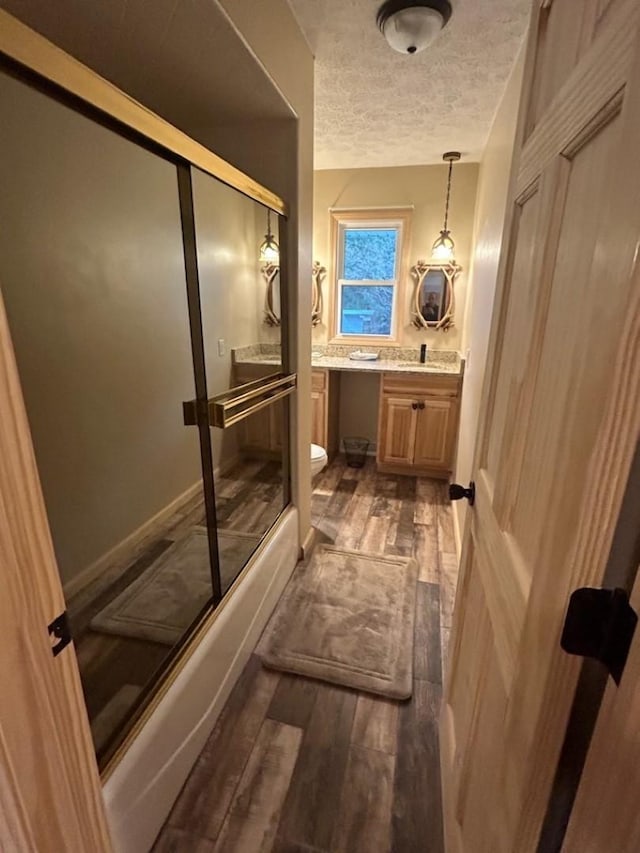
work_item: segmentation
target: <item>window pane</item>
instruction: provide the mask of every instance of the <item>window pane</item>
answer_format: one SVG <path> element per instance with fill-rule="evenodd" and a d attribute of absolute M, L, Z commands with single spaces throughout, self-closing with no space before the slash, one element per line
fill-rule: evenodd
<path fill-rule="evenodd" d="M 368 285 L 342 285 L 340 327 L 340 334 L 365 335 L 391 335 L 391 330 L 393 296 L 394 286 Z"/>
<path fill-rule="evenodd" d="M 378 228 L 364 229 L 346 228 L 343 233 L 344 239 L 343 271 L 342 278 L 346 280 L 393 280 L 395 277 L 397 242 L 398 233 L 396 228 Z"/>

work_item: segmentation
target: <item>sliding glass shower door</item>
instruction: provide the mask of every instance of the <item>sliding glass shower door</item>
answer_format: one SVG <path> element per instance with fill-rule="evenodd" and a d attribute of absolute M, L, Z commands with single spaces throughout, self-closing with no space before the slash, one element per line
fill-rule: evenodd
<path fill-rule="evenodd" d="M 225 595 L 289 500 L 288 445 L 288 395 L 294 387 L 283 368 L 282 316 L 278 325 L 265 323 L 266 279 L 259 251 L 267 229 L 267 210 L 263 206 L 196 168 L 192 170 L 192 188 L 206 381 L 211 406 L 210 433 L 215 483 L 215 522 L 221 593 Z M 277 246 L 278 228 L 277 217 L 270 217 L 269 223 Z"/>
<path fill-rule="evenodd" d="M 238 390 L 253 369 L 250 354 L 273 356 L 258 369 L 281 374 L 280 328 L 262 326 L 264 283 L 257 254 L 266 219 L 265 208 L 205 174 L 124 135 L 106 120 L 20 79 L 14 69 L 0 69 L 0 123 L 3 155 L 0 159 L 0 286 L 8 317 L 40 477 L 98 759 L 105 766 L 183 648 L 233 584 L 288 501 L 288 403 L 296 379 L 271 380 Z M 265 418 L 270 438 L 266 446 L 250 416 Z"/>

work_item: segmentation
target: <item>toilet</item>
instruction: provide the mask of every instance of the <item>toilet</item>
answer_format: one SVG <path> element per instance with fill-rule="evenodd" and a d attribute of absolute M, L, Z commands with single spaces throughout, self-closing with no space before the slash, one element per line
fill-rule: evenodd
<path fill-rule="evenodd" d="M 328 462 L 328 457 L 325 449 L 319 445 L 311 444 L 311 471 L 312 479 L 324 469 Z"/>

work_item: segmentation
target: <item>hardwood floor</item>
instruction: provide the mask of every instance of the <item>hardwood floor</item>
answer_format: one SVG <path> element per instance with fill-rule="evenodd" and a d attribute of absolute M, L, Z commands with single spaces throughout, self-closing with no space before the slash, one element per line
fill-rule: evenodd
<path fill-rule="evenodd" d="M 319 541 L 331 541 L 344 547 L 402 555 L 414 554 L 420 566 L 415 633 L 413 697 L 400 703 L 352 690 L 264 669 L 256 655 L 251 656 L 156 843 L 154 853 L 228 852 L 249 853 L 443 853 L 437 720 L 456 577 L 456 560 L 451 513 L 443 482 L 377 473 L 371 459 L 363 469 L 349 469 L 340 457 L 320 477 L 313 492 L 312 519 Z"/>

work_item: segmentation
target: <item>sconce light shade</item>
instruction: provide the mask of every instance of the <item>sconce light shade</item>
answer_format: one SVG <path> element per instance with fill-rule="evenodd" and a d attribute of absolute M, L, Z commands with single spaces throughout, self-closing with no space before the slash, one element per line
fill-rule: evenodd
<path fill-rule="evenodd" d="M 264 241 L 261 243 L 259 253 L 260 261 L 264 263 L 279 263 L 279 246 L 272 234 L 268 233 L 265 237 Z"/>
<path fill-rule="evenodd" d="M 259 259 L 261 263 L 279 264 L 279 245 L 271 231 L 270 222 L 270 215 L 271 211 L 267 208 L 267 232 L 264 239 L 259 248 Z"/>
<path fill-rule="evenodd" d="M 441 260 L 452 260 L 454 257 L 455 245 L 448 230 L 441 230 L 440 234 L 434 243 L 432 249 L 432 257 Z"/>
<path fill-rule="evenodd" d="M 401 53 L 412 55 L 421 51 L 430 45 L 436 38 L 451 16 L 452 8 L 448 0 L 386 0 L 377 13 L 377 24 L 391 48 Z"/>
<path fill-rule="evenodd" d="M 452 261 L 454 258 L 455 245 L 448 228 L 448 221 L 452 175 L 453 163 L 458 161 L 461 157 L 460 152 L 453 151 L 447 152 L 443 155 L 443 160 L 449 163 L 444 221 L 442 230 L 432 246 L 432 258 L 443 261 Z"/>

